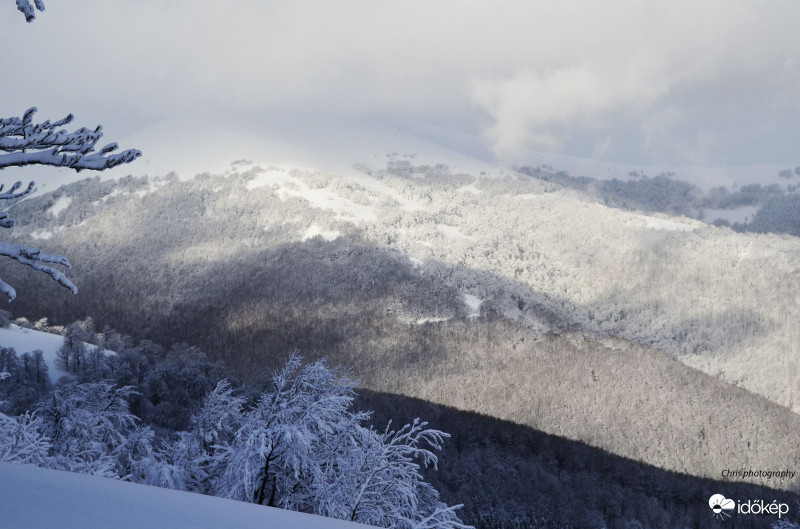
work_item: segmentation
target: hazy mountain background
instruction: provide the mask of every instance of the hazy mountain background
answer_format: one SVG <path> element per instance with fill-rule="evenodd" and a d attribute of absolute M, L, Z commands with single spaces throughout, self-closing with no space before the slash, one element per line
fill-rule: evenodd
<path fill-rule="evenodd" d="M 455 156 L 430 143 L 426 153 L 388 153 L 337 171 L 236 160 L 220 173 L 80 180 L 55 189 L 55 182 L 43 182 L 40 193 L 11 207 L 18 222 L 9 242 L 27 242 L 69 256 L 80 295 L 65 297 L 58 287 L 14 266 L 2 272 L 7 283 L 25 286 L 13 307 L 15 315 L 62 324 L 86 317 L 140 339 L 197 345 L 246 382 L 281 364 L 292 350 L 354 369 L 367 407 L 383 418 L 423 416 L 455 435 L 440 463 L 443 472 L 431 475 L 447 502 L 467 504 L 465 520 L 485 526 L 522 517 L 529 525 L 639 522 L 654 527 L 711 523 L 706 497 L 721 489 L 755 497 L 797 493 L 800 479 L 745 479 L 764 490 L 721 480 L 723 469 L 796 469 L 800 460 L 798 403 L 798 239 L 784 234 L 740 232 L 677 214 L 676 208 L 697 205 L 696 218 L 709 196 L 741 196 L 743 190 L 705 191 L 666 175 L 651 177 L 630 170 L 626 178 L 581 179 L 549 167 L 506 168 Z M 775 197 L 795 197 L 788 178 L 785 185 L 747 203 L 759 208 Z M 724 211 L 740 207 L 739 199 L 712 204 Z M 563 503 L 587 505 L 585 510 L 564 512 Z"/>

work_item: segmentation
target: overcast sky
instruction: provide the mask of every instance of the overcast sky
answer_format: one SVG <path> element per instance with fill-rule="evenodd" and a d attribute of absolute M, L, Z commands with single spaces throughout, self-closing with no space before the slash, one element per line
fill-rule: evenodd
<path fill-rule="evenodd" d="M 73 111 L 80 125 L 104 124 L 109 139 L 120 139 L 167 119 L 229 116 L 250 123 L 313 122 L 361 117 L 417 121 L 480 135 L 501 162 L 520 163 L 532 148 L 627 163 L 733 165 L 767 162 L 800 165 L 800 4 L 795 0 L 598 0 L 477 2 L 466 0 L 326 1 L 88 0 L 46 0 L 47 10 L 28 25 L 12 0 L 2 0 L 0 23 L 2 116 L 19 115 L 32 105 L 40 107 L 40 117 L 54 119 Z"/>

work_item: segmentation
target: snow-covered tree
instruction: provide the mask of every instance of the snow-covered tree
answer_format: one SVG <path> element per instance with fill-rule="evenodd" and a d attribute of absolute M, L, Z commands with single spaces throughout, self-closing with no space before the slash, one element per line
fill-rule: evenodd
<path fill-rule="evenodd" d="M 49 439 L 41 433 L 41 420 L 29 412 L 14 418 L 0 413 L 0 462 L 8 462 L 44 466 L 50 447 Z"/>
<path fill-rule="evenodd" d="M 85 336 L 79 326 L 75 324 L 72 324 L 67 327 L 64 337 L 62 345 L 57 352 L 57 362 L 62 369 L 75 373 L 80 371 L 87 355 L 87 347 L 85 341 Z"/>
<path fill-rule="evenodd" d="M 32 123 L 32 118 L 37 108 L 33 107 L 20 118 L 0 119 L 0 150 L 5 151 L 0 157 L 0 170 L 8 167 L 35 164 L 70 167 L 78 171 L 85 169 L 102 170 L 132 161 L 142 153 L 133 149 L 112 155 L 108 153 L 118 148 L 115 143 L 107 145 L 95 153 L 91 153 L 102 134 L 100 125 L 93 131 L 83 128 L 71 133 L 58 129 L 72 120 L 72 115 L 55 122 Z M 1 243 L 0 254 L 49 275 L 58 283 L 76 293 L 78 288 L 61 272 L 47 264 L 54 264 L 70 269 L 70 262 L 63 256 L 44 254 L 41 250 L 18 245 Z M 10 200 L 22 197 L 33 191 L 35 183 L 31 181 L 25 190 L 20 191 L 22 183 L 18 181 L 7 191 L 0 194 L 0 200 Z M 0 212 L 0 227 L 13 228 L 17 222 L 6 212 Z M 6 294 L 10 302 L 16 297 L 16 291 L 10 286 L 0 280 L 0 291 Z"/>
<path fill-rule="evenodd" d="M 273 389 L 261 395 L 252 408 L 242 411 L 243 401 L 236 397 L 227 383 L 222 383 L 207 397 L 203 409 L 192 418 L 193 432 L 183 434 L 169 452 L 170 466 L 160 468 L 158 474 L 163 481 L 186 487 L 191 482 L 201 482 L 200 490 L 225 497 L 380 526 L 407 529 L 440 529 L 465 527 L 453 512 L 461 506 L 449 507 L 440 501 L 437 492 L 421 478 L 420 464 L 436 466 L 437 459 L 432 450 L 438 450 L 447 434 L 426 428 L 427 424 L 418 420 L 396 431 L 387 430 L 382 434 L 364 426 L 370 414 L 350 410 L 355 393 L 355 383 L 341 370 L 328 367 L 325 360 L 302 366 L 299 356 L 292 354 L 286 366 L 273 377 Z"/>
<path fill-rule="evenodd" d="M 136 149 L 110 154 L 118 148 L 116 143 L 109 144 L 94 152 L 97 143 L 102 136 L 102 127 L 98 125 L 94 130 L 81 128 L 69 134 L 61 128 L 73 120 L 72 114 L 55 122 L 33 123 L 33 116 L 37 109 L 33 107 L 25 112 L 22 118 L 16 117 L 0 119 L 0 150 L 6 153 L 0 155 L 0 171 L 8 167 L 36 164 L 71 168 L 77 171 L 87 169 L 100 171 L 133 161 L 142 154 Z M 71 265 L 65 256 L 46 254 L 35 248 L 5 243 L 0 243 L 0 254 L 48 275 L 65 288 L 77 294 L 77 288 L 60 270 L 48 265 L 58 265 L 70 269 Z M 30 182 L 25 190 L 21 190 L 22 183 L 18 180 L 9 190 L 0 193 L 0 200 L 11 200 L 20 198 L 32 192 L 36 183 Z M 6 212 L 0 212 L 0 227 L 13 228 L 17 222 Z M 17 296 L 14 288 L 0 280 L 0 292 L 5 293 L 10 302 Z M 18 1 L 19 8 L 28 15 L 33 13 L 29 3 Z M 36 5 L 43 10 L 43 5 L 37 0 Z M 22 6 L 27 6 L 28 12 Z"/>
<path fill-rule="evenodd" d="M 425 428 L 428 424 L 417 419 L 412 424 L 408 424 L 396 431 L 390 430 L 388 426 L 383 434 L 359 425 L 344 436 L 339 436 L 332 445 L 324 447 L 321 479 L 316 489 L 316 514 L 382 527 L 409 528 L 456 528 L 465 527 L 454 513 L 461 505 L 450 507 L 439 500 L 438 492 L 424 481 L 420 473 L 420 464 L 436 467 L 438 459 L 432 450 L 440 450 L 447 433 Z"/>
<path fill-rule="evenodd" d="M 137 418 L 129 412 L 127 401 L 133 390 L 129 387 L 116 388 L 105 382 L 79 384 L 72 382 L 55 389 L 50 397 L 40 402 L 36 412 L 42 421 L 42 431 L 52 443 L 50 466 L 85 473 L 117 477 L 130 474 L 130 465 L 120 468 L 120 447 L 125 447 L 129 437 L 135 431 Z M 128 451 L 141 451 L 141 447 L 133 448 L 128 447 Z M 130 455 L 126 453 L 122 459 L 126 462 Z"/>
<path fill-rule="evenodd" d="M 158 452 L 144 482 L 153 485 L 214 495 L 220 488 L 219 481 L 226 468 L 227 459 L 232 454 L 224 447 L 230 447 L 241 424 L 244 399 L 236 396 L 228 381 L 222 380 L 206 397 L 200 411 L 191 417 L 191 431 L 179 433 L 175 441 L 167 444 Z"/>
<path fill-rule="evenodd" d="M 217 494 L 224 497 L 273 506 L 285 506 L 294 491 L 307 490 L 313 477 L 312 462 L 313 444 L 331 431 L 332 426 L 346 419 L 353 396 L 354 383 L 338 370 L 328 368 L 325 362 L 321 361 L 301 367 L 300 357 L 293 354 L 284 368 L 273 377 L 273 391 L 264 393 L 258 400 L 254 408 L 246 412 L 234 439 L 220 456 L 226 460 L 226 468 Z"/>
<path fill-rule="evenodd" d="M 201 410 L 191 418 L 192 434 L 197 444 L 202 448 L 203 452 L 210 455 L 218 446 L 232 442 L 235 433 L 241 425 L 242 411 L 245 399 L 236 395 L 228 380 L 223 380 L 217 384 L 216 388 L 206 396 Z"/>
<path fill-rule="evenodd" d="M 49 387 L 49 379 L 47 373 L 47 366 L 41 351 L 34 351 L 34 353 L 25 353 L 21 356 L 17 355 L 13 348 L 0 347 L 0 372 L 8 372 L 8 377 L 0 376 L 0 412 L 15 415 L 22 413 L 28 410 L 39 400 Z"/>
<path fill-rule="evenodd" d="M 49 379 L 48 375 L 49 367 L 44 357 L 44 352 L 38 349 L 31 352 L 27 352 L 22 355 L 21 359 L 23 374 L 27 380 L 43 388 L 47 387 L 49 383 Z"/>
<path fill-rule="evenodd" d="M 117 462 L 117 473 L 121 479 L 141 483 L 145 483 L 155 459 L 153 445 L 155 434 L 151 427 L 145 426 L 138 426 L 128 434 L 122 443 L 115 448 L 113 453 Z"/>
<path fill-rule="evenodd" d="M 181 431 L 173 442 L 165 442 L 156 450 L 141 482 L 149 485 L 185 491 L 202 492 L 202 486 L 206 477 L 201 468 L 201 459 L 189 440 L 191 434 Z"/>

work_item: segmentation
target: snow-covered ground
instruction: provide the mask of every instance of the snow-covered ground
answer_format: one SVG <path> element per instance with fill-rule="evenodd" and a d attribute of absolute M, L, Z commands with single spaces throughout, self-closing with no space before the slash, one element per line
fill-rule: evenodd
<path fill-rule="evenodd" d="M 333 230 L 321 230 L 319 226 L 312 224 L 308 229 L 302 238 L 303 241 L 311 239 L 317 236 L 321 237 L 327 241 L 332 241 L 336 239 L 341 235 L 339 231 Z"/>
<path fill-rule="evenodd" d="M 265 528 L 286 529 L 355 529 L 369 526 L 235 501 L 91 476 L 28 466 L 0 463 L 0 527 L 11 529 L 181 529 Z"/>
<path fill-rule="evenodd" d="M 56 216 L 62 211 L 68 207 L 72 200 L 72 198 L 68 196 L 62 196 L 45 212 L 47 213 Z"/>
<path fill-rule="evenodd" d="M 63 343 L 63 336 L 30 329 L 22 328 L 13 324 L 8 328 L 0 328 L 0 346 L 4 347 L 13 348 L 18 355 L 37 350 L 43 351 L 43 356 L 49 367 L 48 376 L 53 383 L 61 377 L 69 374 L 65 371 L 58 369 L 56 361 L 56 353 Z"/>
<path fill-rule="evenodd" d="M 474 295 L 464 293 L 463 296 L 464 303 L 465 303 L 469 310 L 468 317 L 476 317 L 480 316 L 480 308 L 483 301 L 478 297 Z"/>
<path fill-rule="evenodd" d="M 673 231 L 694 231 L 697 227 L 701 225 L 698 221 L 694 223 L 688 220 L 677 220 L 669 218 L 663 218 L 652 216 L 642 216 L 647 228 L 651 229 Z"/>
<path fill-rule="evenodd" d="M 441 223 L 436 225 L 437 230 L 447 239 L 453 240 L 464 239 L 470 239 L 470 237 L 464 234 L 456 227 L 451 225 Z"/>

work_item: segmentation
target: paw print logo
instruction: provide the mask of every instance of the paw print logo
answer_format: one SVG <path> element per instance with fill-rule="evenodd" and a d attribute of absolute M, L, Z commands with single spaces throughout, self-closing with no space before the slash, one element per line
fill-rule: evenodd
<path fill-rule="evenodd" d="M 731 517 L 731 514 L 725 511 L 731 511 L 735 508 L 735 504 L 734 500 L 728 499 L 719 493 L 714 495 L 709 498 L 709 505 L 713 512 L 715 518 L 723 520 L 727 517 Z"/>

